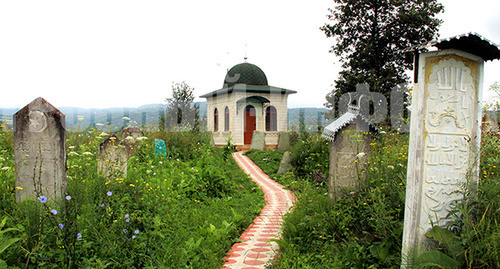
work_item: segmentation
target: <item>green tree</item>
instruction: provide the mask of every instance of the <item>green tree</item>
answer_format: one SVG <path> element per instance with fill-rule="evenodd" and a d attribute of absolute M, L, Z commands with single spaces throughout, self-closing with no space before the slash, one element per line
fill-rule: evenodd
<path fill-rule="evenodd" d="M 324 105 L 333 111 L 336 109 L 335 104 L 342 94 L 356 91 L 356 84 L 367 83 L 370 87 L 370 91 L 383 93 L 389 101 L 391 88 L 398 84 L 407 82 L 408 78 L 404 70 L 412 70 L 413 55 L 397 52 L 411 46 L 431 40 L 437 37 L 438 26 L 443 22 L 435 17 L 443 10 L 443 6 L 435 0 L 334 0 L 335 8 L 330 10 L 328 17 L 334 23 L 324 25 L 321 29 L 327 36 L 335 39 L 335 43 L 330 50 L 341 59 L 342 68 L 333 90 L 326 97 L 327 101 Z"/>
<path fill-rule="evenodd" d="M 165 125 L 167 131 L 180 130 L 180 131 L 189 130 L 195 127 L 195 118 L 197 109 L 192 105 L 194 100 L 194 88 L 190 87 L 185 81 L 178 83 L 172 83 L 172 98 L 166 98 L 167 106 L 166 110 Z"/>

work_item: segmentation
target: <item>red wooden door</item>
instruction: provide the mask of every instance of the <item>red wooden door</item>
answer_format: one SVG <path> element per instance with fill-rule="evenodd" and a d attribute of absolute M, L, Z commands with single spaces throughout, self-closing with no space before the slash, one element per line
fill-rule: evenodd
<path fill-rule="evenodd" d="M 244 136 L 244 144 L 251 144 L 252 139 L 253 131 L 256 130 L 256 111 L 254 107 L 250 105 L 247 105 L 245 109 L 245 115 Z"/>

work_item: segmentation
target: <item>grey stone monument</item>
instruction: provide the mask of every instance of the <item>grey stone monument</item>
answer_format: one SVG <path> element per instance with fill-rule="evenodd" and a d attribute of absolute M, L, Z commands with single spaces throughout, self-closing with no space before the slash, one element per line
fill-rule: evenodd
<path fill-rule="evenodd" d="M 365 131 L 370 130 L 370 125 L 359 114 L 359 107 L 350 106 L 347 112 L 345 113 L 325 128 L 322 137 L 330 141 L 330 148 L 329 187 L 329 197 L 333 198 L 340 197 L 346 191 L 358 190 L 359 186 L 359 182 L 361 174 L 361 170 L 365 167 L 369 157 L 369 147 L 371 139 L 371 133 Z"/>
<path fill-rule="evenodd" d="M 277 174 L 285 174 L 292 171 L 293 167 L 292 166 L 292 157 L 291 152 L 287 152 L 284 152 Z"/>
<path fill-rule="evenodd" d="M 264 150 L 265 146 L 265 134 L 264 132 L 254 131 L 253 134 L 251 144 L 251 149 Z"/>
<path fill-rule="evenodd" d="M 35 199 L 40 196 L 45 196 L 50 201 L 65 195 L 67 187 L 66 166 L 66 140 L 65 115 L 44 99 L 40 97 L 35 100 L 14 114 L 14 146 L 16 181 L 16 201 L 20 202 L 27 199 Z"/>
<path fill-rule="evenodd" d="M 288 150 L 290 147 L 290 134 L 287 132 L 280 132 L 279 134 L 279 138 L 278 143 L 277 150 L 284 151 Z"/>
<path fill-rule="evenodd" d="M 425 235 L 434 225 L 445 227 L 453 218 L 447 215 L 464 196 L 459 192 L 468 182 L 473 188 L 478 183 L 479 161 L 478 163 L 481 135 L 481 107 L 482 83 L 484 60 L 500 59 L 500 51 L 498 47 L 476 34 L 468 34 L 432 42 L 429 46 L 435 46 L 441 50 L 416 54 L 416 82 L 413 93 L 412 104 L 405 212 L 402 253 L 402 268 L 411 268 L 413 260 L 422 252 L 434 248 Z"/>
<path fill-rule="evenodd" d="M 136 127 L 127 127 L 122 130 L 121 135 L 122 140 L 126 141 L 129 144 L 133 145 L 137 142 L 137 138 L 140 137 L 144 137 L 144 133 L 143 132 L 140 128 Z"/>
<path fill-rule="evenodd" d="M 127 176 L 127 165 L 131 150 L 129 145 L 123 141 L 122 141 L 115 135 L 110 135 L 100 144 L 98 158 L 97 162 L 98 168 L 98 173 L 108 178 L 118 178 Z"/>

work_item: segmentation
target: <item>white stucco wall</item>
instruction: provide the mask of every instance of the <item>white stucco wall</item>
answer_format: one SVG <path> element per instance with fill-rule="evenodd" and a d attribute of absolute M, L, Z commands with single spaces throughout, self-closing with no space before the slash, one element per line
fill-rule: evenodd
<path fill-rule="evenodd" d="M 244 145 L 244 136 L 243 132 L 244 128 L 244 120 L 245 108 L 248 104 L 254 106 L 256 110 L 256 131 L 265 132 L 266 134 L 266 145 L 278 145 L 278 132 L 288 132 L 288 121 L 287 94 L 276 93 L 272 92 L 268 93 L 260 93 L 240 91 L 231 93 L 207 98 L 207 121 L 208 130 L 212 131 L 215 145 L 225 145 L 229 136 L 232 136 L 232 144 L 237 145 Z M 266 132 L 265 130 L 265 111 L 268 106 L 275 106 L 277 113 L 277 131 Z M 237 102 L 251 96 L 260 96 L 268 99 L 271 103 L 249 102 Z M 230 124 L 229 131 L 224 131 L 224 111 L 227 106 L 229 108 L 230 118 Z M 218 110 L 218 117 L 219 127 L 217 132 L 214 132 L 214 113 L 216 107 Z"/>

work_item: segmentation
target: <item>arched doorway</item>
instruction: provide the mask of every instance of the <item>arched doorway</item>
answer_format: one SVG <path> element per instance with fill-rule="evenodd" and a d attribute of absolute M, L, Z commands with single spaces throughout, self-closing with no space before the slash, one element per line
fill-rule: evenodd
<path fill-rule="evenodd" d="M 245 107 L 245 111 L 244 132 L 244 144 L 249 145 L 247 144 L 251 144 L 252 139 L 253 131 L 256 130 L 256 111 L 254 106 L 250 105 L 249 105 Z"/>

